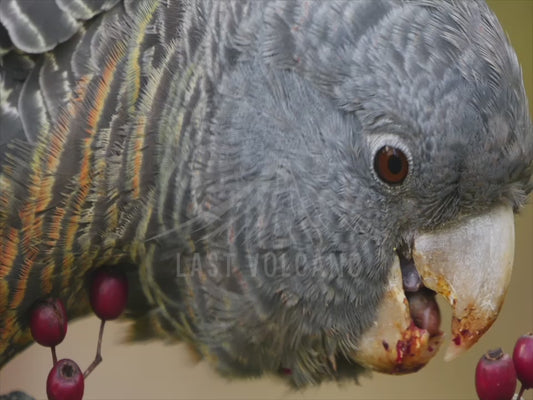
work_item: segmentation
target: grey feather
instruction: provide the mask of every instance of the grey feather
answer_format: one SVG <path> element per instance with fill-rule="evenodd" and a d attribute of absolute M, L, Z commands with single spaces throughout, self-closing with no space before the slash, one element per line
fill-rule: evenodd
<path fill-rule="evenodd" d="M 40 53 L 51 49 L 70 38 L 80 27 L 83 21 L 91 18 L 99 13 L 109 9 L 120 0 L 78 0 L 74 1 L 54 0 L 27 1 L 23 0 L 0 0 L 0 23 L 8 30 L 11 41 L 20 49 L 29 53 Z"/>

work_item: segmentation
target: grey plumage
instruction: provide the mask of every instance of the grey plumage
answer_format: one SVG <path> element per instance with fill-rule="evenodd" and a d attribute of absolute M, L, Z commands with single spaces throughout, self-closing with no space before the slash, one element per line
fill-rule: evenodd
<path fill-rule="evenodd" d="M 28 53 L 40 53 L 52 49 L 72 37 L 81 27 L 83 22 L 106 10 L 112 8 L 120 0 L 42 0 L 38 1 L 16 0 L 1 0 L 0 5 L 0 22 L 9 32 L 10 40 L 14 46 Z"/>
<path fill-rule="evenodd" d="M 115 2 L 56 2 L 57 29 L 37 19 L 39 9 L 19 4 L 22 12 L 8 22 L 17 1 L 0 2 L 0 18 L 15 45 L 32 56 L 13 50 L 2 56 L 0 108 L 0 180 L 5 186 L 4 203 L 0 203 L 0 234 L 6 238 L 10 227 L 24 228 L 26 222 L 16 211 L 29 208 L 42 222 L 32 240 L 38 259 L 27 277 L 16 275 L 28 250 L 22 244 L 6 278 L 8 289 L 27 279 L 27 294 L 16 310 L 0 308 L 0 316 L 15 316 L 17 325 L 0 324 L 9 348 L 0 359 L 0 365 L 24 344 L 11 343 L 11 332 L 24 329 L 23 316 L 30 304 L 46 290 L 38 283 L 45 266 L 51 269 L 48 292 L 66 296 L 75 315 L 85 311 L 77 302 L 86 271 L 106 263 L 125 264 L 137 284 L 136 339 L 154 335 L 187 340 L 226 374 L 255 375 L 290 367 L 292 383 L 299 386 L 355 374 L 362 368 L 349 360 L 361 336 L 372 324 L 383 295 L 396 247 L 409 247 L 415 231 L 428 231 L 506 203 L 519 210 L 531 190 L 533 135 L 519 63 L 495 17 L 482 1 L 182 1 L 123 1 L 111 8 Z M 373 155 L 381 144 L 399 145 L 408 154 L 411 169 L 403 186 L 391 187 L 380 181 L 373 168 Z M 21 21 L 27 17 L 40 35 L 29 34 Z M 58 224 L 58 209 L 67 216 Z M 90 12 L 73 5 L 85 3 Z"/>

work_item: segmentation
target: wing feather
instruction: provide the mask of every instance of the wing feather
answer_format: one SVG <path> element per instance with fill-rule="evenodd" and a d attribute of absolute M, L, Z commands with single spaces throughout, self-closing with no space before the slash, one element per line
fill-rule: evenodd
<path fill-rule="evenodd" d="M 108 9 L 115 5 L 120 0 L 108 0 L 104 1 L 92 0 L 78 0 L 74 1 L 58 0 L 42 0 L 36 1 L 14 0 L 0 0 L 0 21 L 9 33 L 9 37 L 16 47 L 28 53 L 41 53 L 52 49 L 72 37 L 80 28 L 83 22 Z"/>

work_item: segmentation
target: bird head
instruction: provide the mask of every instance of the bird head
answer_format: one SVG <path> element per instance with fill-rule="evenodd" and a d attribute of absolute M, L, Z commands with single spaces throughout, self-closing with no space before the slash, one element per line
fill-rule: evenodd
<path fill-rule="evenodd" d="M 417 371 L 433 357 L 444 340 L 435 293 L 445 296 L 454 311 L 449 359 L 472 346 L 497 318 L 509 282 L 514 248 L 513 211 L 519 210 L 531 189 L 533 134 L 518 60 L 494 15 L 482 2 L 415 1 L 411 2 L 312 2 L 305 7 L 286 2 L 267 5 L 260 19 L 239 33 L 229 60 L 229 72 L 221 74 L 212 95 L 214 111 L 194 153 L 189 216 L 197 228 L 191 231 L 192 243 L 207 260 L 197 269 L 192 256 L 183 262 L 189 294 L 184 300 L 203 349 L 224 373 L 253 374 L 289 367 L 293 383 L 300 385 L 342 375 L 354 375 L 361 366 L 393 374 Z"/>

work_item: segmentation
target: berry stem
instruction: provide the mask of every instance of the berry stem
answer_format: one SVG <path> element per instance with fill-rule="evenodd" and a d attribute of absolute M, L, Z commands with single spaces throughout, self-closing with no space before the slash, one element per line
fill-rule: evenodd
<path fill-rule="evenodd" d="M 53 364 L 53 366 L 55 366 L 58 360 L 57 361 L 56 348 L 55 346 L 52 346 L 51 349 Z"/>
<path fill-rule="evenodd" d="M 521 384 L 521 386 L 520 390 L 518 394 L 517 400 L 521 400 L 522 399 L 522 395 L 523 395 L 526 389 L 524 384 Z"/>
<path fill-rule="evenodd" d="M 105 324 L 105 320 L 101 319 L 100 327 L 99 332 L 97 347 L 95 358 L 84 373 L 84 378 L 87 378 L 88 376 L 96 367 L 102 360 L 101 351 L 101 347 L 103 335 L 104 328 Z"/>

